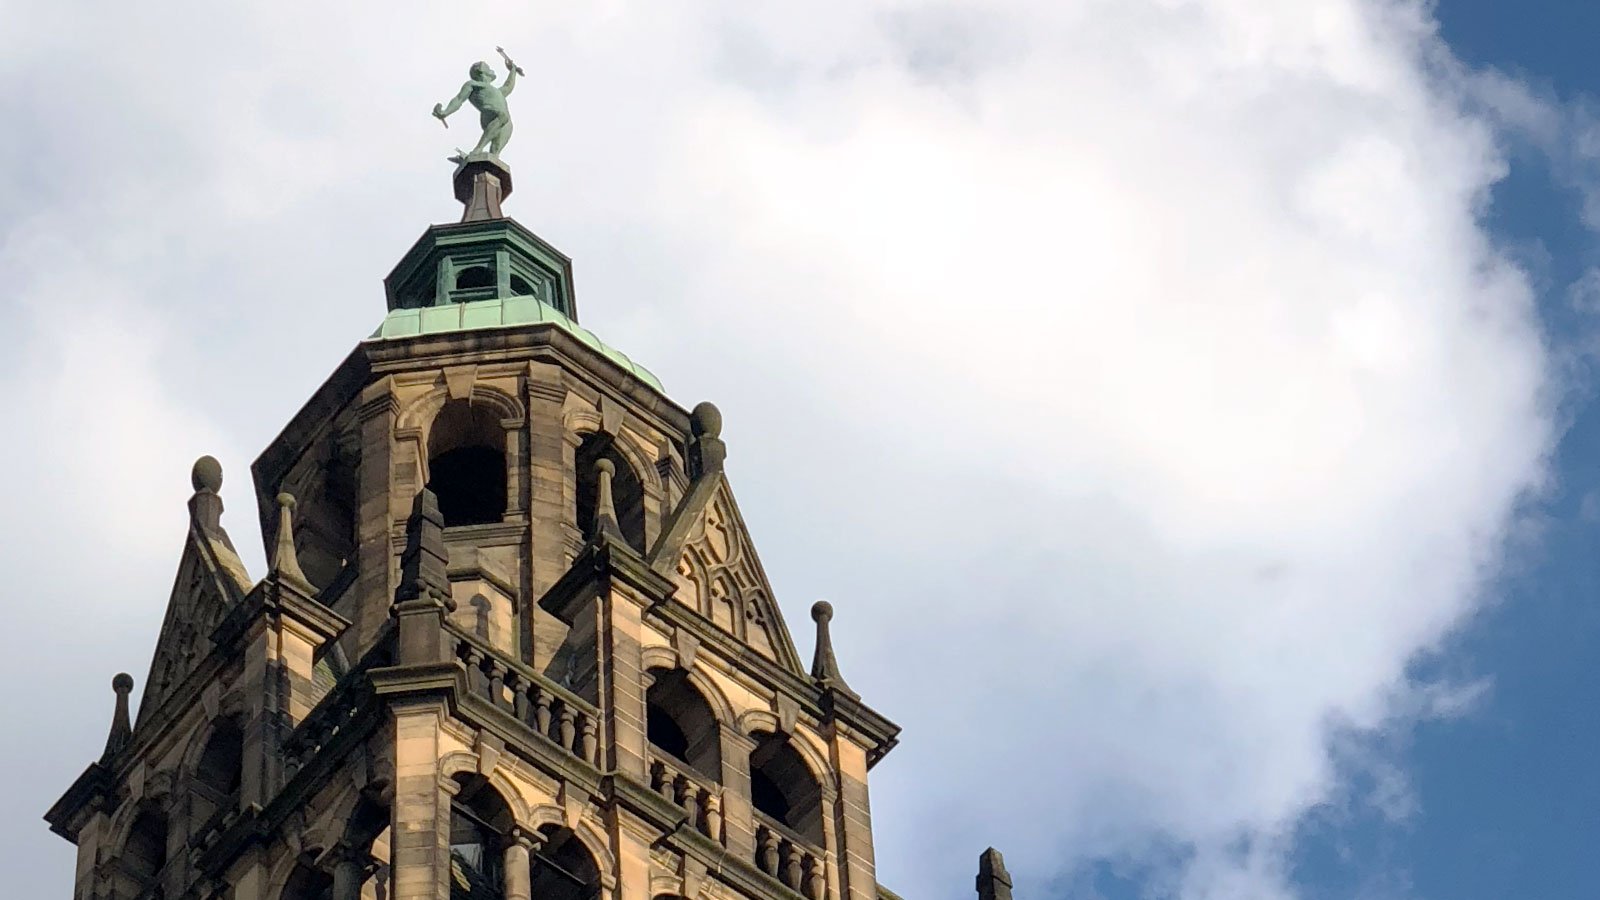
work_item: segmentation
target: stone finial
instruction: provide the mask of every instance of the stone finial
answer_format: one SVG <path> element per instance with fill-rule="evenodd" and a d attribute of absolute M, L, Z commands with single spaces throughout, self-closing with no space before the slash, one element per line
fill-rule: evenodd
<path fill-rule="evenodd" d="M 690 422 L 692 441 L 690 448 L 690 475 L 697 479 L 706 474 L 722 470 L 726 457 L 726 446 L 721 437 L 723 419 L 720 410 L 710 401 L 702 401 L 691 411 Z"/>
<path fill-rule="evenodd" d="M 596 477 L 596 497 L 594 527 L 595 537 L 603 534 L 621 541 L 622 534 L 615 508 L 613 482 L 616 472 L 615 464 L 610 460 L 602 458 L 595 463 Z"/>
<path fill-rule="evenodd" d="M 979 900 L 1012 900 L 1012 880 L 1005 867 L 1002 854 L 991 846 L 980 855 L 979 868 L 976 884 Z"/>
<path fill-rule="evenodd" d="M 224 507 L 219 494 L 223 480 L 222 466 L 213 456 L 206 455 L 199 458 L 192 467 L 191 480 L 194 492 L 188 504 L 193 524 L 204 532 L 214 535 L 222 535 L 220 517 Z"/>
<path fill-rule="evenodd" d="M 313 593 L 314 589 L 299 565 L 293 535 L 293 513 L 296 503 L 295 498 L 286 491 L 276 496 L 279 512 L 275 550 L 269 574 L 277 575 L 280 580 L 288 582 L 308 593 Z"/>
<path fill-rule="evenodd" d="M 134 685 L 133 677 L 126 673 L 119 673 L 112 679 L 112 687 L 116 697 L 114 714 L 110 732 L 102 756 L 102 762 L 109 761 L 129 743 L 132 733 L 129 698 Z"/>
<path fill-rule="evenodd" d="M 811 673 L 813 679 L 820 685 L 852 696 L 857 696 L 848 686 L 842 677 L 832 645 L 829 624 L 833 615 L 833 606 L 825 600 L 819 600 L 812 606 L 811 615 L 817 626 L 817 630 L 814 657 Z"/>
<path fill-rule="evenodd" d="M 443 519 L 435 492 L 425 488 L 416 495 L 406 527 L 406 544 L 401 559 L 401 578 L 395 597 L 397 602 L 428 598 L 444 603 L 450 600 L 451 595 L 448 574 L 448 552 L 443 539 Z"/>

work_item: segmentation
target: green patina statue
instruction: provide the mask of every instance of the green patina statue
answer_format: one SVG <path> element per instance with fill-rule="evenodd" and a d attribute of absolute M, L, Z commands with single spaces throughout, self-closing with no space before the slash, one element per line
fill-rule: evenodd
<path fill-rule="evenodd" d="M 448 104 L 436 104 L 432 113 L 448 128 L 447 117 L 459 109 L 464 102 L 468 102 L 480 112 L 480 121 L 483 131 L 477 145 L 469 152 L 458 151 L 449 159 L 460 164 L 470 156 L 480 153 L 487 147 L 490 154 L 497 157 L 512 135 L 512 123 L 506 99 L 514 88 L 516 77 L 524 71 L 511 61 L 502 48 L 496 47 L 509 71 L 505 80 L 499 87 L 494 84 L 494 71 L 488 63 L 479 61 L 468 70 L 470 79 Z"/>

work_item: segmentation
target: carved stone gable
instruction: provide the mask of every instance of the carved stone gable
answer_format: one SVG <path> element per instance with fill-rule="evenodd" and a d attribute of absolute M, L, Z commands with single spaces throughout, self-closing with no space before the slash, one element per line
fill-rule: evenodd
<path fill-rule="evenodd" d="M 231 549 L 216 543 L 191 528 L 179 567 L 138 711 L 136 727 L 144 722 L 211 649 L 211 635 L 226 613 L 249 589 L 249 583 L 241 583 L 243 568 Z"/>
<path fill-rule="evenodd" d="M 706 496 L 698 518 L 685 533 L 673 575 L 679 588 L 674 597 L 776 662 L 801 673 L 805 672 L 774 599 L 771 588 L 725 478 L 717 474 L 718 484 Z"/>

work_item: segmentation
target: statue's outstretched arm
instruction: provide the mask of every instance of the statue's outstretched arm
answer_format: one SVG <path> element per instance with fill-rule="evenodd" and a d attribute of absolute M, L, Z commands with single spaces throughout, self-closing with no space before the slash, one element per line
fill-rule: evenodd
<path fill-rule="evenodd" d="M 507 76 L 501 88 L 502 94 L 507 96 L 513 91 L 517 75 L 517 70 L 514 66 L 509 68 Z"/>
<path fill-rule="evenodd" d="M 452 114 L 459 109 L 464 102 L 469 98 L 472 85 L 464 85 L 461 90 L 446 106 L 435 108 L 435 115 L 442 119 Z"/>

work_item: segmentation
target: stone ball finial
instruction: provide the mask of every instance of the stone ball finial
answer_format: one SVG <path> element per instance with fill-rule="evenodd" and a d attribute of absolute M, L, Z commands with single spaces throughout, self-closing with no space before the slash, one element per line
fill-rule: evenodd
<path fill-rule="evenodd" d="M 811 607 L 811 616 L 814 621 L 821 623 L 830 621 L 833 616 L 834 612 L 832 604 L 825 600 L 819 600 Z"/>
<path fill-rule="evenodd" d="M 723 427 L 723 420 L 721 412 L 716 405 L 708 401 L 702 401 L 694 407 L 691 413 L 691 430 L 696 437 L 719 438 Z"/>
<path fill-rule="evenodd" d="M 596 462 L 595 467 L 597 472 L 608 477 L 614 476 L 616 472 L 615 464 L 609 459 L 602 458 Z"/>
<path fill-rule="evenodd" d="M 221 464 L 214 456 L 205 455 L 197 459 L 192 468 L 191 475 L 191 481 L 193 488 L 196 492 L 207 491 L 214 493 L 219 492 L 222 485 L 223 475 Z"/>
<path fill-rule="evenodd" d="M 280 509 L 292 512 L 296 505 L 296 501 L 292 494 L 286 492 L 282 492 L 277 495 L 276 501 Z"/>
<path fill-rule="evenodd" d="M 133 689 L 134 683 L 132 676 L 127 673 L 118 673 L 112 680 L 112 685 L 114 692 L 120 695 L 130 694 Z"/>

